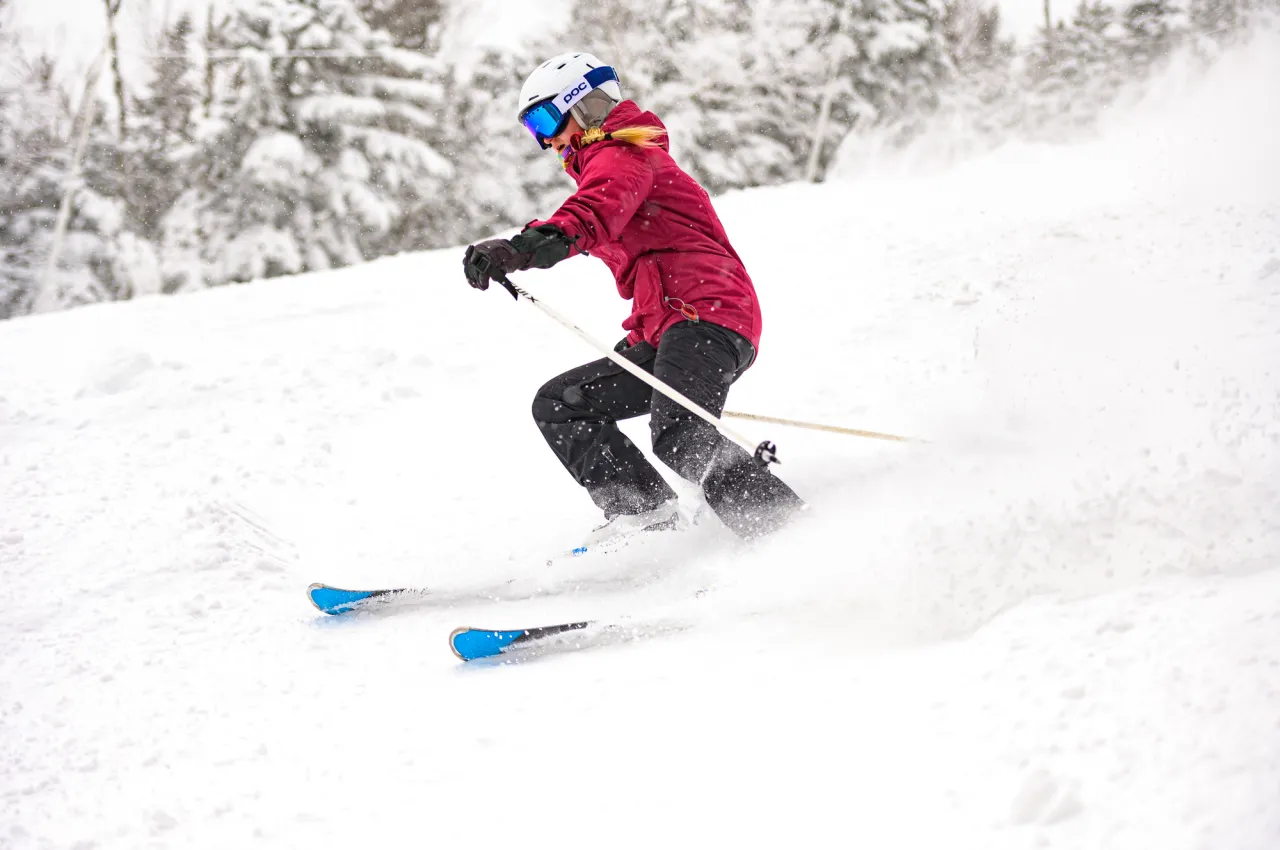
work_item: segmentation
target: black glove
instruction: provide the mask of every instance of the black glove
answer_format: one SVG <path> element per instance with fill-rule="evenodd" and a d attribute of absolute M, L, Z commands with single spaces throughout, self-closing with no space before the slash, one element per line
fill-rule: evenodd
<path fill-rule="evenodd" d="M 528 228 L 510 240 L 517 250 L 532 255 L 532 260 L 526 268 L 533 267 L 547 269 L 567 258 L 571 252 L 573 242 L 556 225 L 546 224 L 533 228 Z"/>
<path fill-rule="evenodd" d="M 545 224 L 535 228 L 527 229 L 510 240 L 496 239 L 469 246 L 464 257 L 464 272 L 470 286 L 482 290 L 487 290 L 489 283 L 513 272 L 534 268 L 549 268 L 568 257 L 572 248 L 572 241 L 555 225 Z"/>
<path fill-rule="evenodd" d="M 495 239 L 468 246 L 463 261 L 465 275 L 469 284 L 478 290 L 487 290 L 490 281 L 499 279 L 513 272 L 526 269 L 533 258 L 532 254 L 519 251 L 510 240 Z"/>

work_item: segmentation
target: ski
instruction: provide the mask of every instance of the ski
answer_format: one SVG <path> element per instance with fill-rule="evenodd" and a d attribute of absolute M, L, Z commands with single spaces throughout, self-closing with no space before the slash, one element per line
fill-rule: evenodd
<path fill-rule="evenodd" d="M 313 583 L 308 588 L 308 597 L 315 608 L 328 615 L 336 615 L 363 608 L 369 608 L 407 598 L 425 597 L 432 593 L 426 588 L 407 587 L 376 589 L 346 589 L 334 587 L 323 583 Z M 590 554 L 598 554 L 613 551 L 613 547 L 591 548 L 584 545 L 565 551 L 561 554 L 544 560 L 548 568 Z M 506 583 L 514 583 L 514 578 Z"/>
<path fill-rule="evenodd" d="M 326 614 L 335 615 L 375 604 L 387 603 L 397 599 L 425 596 L 430 592 L 424 588 L 401 588 L 366 590 L 353 590 L 332 587 L 322 583 L 314 583 L 308 587 L 308 595 L 311 602 L 317 609 Z"/>
<path fill-rule="evenodd" d="M 454 654 L 462 661 L 470 661 L 498 656 L 513 649 L 518 649 L 538 641 L 568 632 L 584 629 L 595 624 L 592 620 L 516 630 L 493 630 L 464 627 L 457 628 L 449 635 L 449 645 Z"/>
<path fill-rule="evenodd" d="M 427 588 L 346 589 L 333 587 L 322 583 L 314 583 L 308 587 L 308 596 L 315 608 L 326 614 L 335 615 L 397 601 L 432 595 Z M 543 562 L 546 567 L 555 567 L 586 557 L 594 558 L 617 553 L 645 537 L 643 531 L 582 544 L 547 558 Z M 506 584 L 514 584 L 518 579 L 510 579 Z M 696 514 L 690 523 L 696 522 Z"/>

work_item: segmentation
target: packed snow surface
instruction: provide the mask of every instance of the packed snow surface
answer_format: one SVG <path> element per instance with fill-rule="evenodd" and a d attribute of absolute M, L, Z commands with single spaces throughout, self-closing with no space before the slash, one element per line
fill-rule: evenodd
<path fill-rule="evenodd" d="M 950 169 L 745 192 L 716 202 L 759 287 L 767 320 L 760 361 L 730 394 L 731 408 L 927 437 L 930 444 L 897 444 L 738 423 L 780 444 L 781 473 L 813 506 L 791 529 L 751 546 L 736 543 L 714 520 L 614 556 L 545 565 L 593 526 L 595 511 L 547 450 L 528 413 L 537 386 L 593 353 L 533 308 L 464 285 L 458 250 L 409 255 L 335 272 L 18 319 L 0 326 L 0 847 L 15 848 L 858 846 L 872 848 L 1129 848 L 1259 850 L 1280 846 L 1280 151 L 1280 51 L 1272 44 L 1225 59 L 1211 77 L 1154 100 L 1089 145 L 1009 148 Z M 461 665 L 445 646 L 453 626 L 518 627 L 597 617 L 620 626 L 505 664 Z M 583 258 L 521 280 L 610 342 L 625 311 L 601 263 Z M 429 585 L 437 597 L 380 613 L 324 617 L 306 603 L 310 581 L 357 587 Z"/>

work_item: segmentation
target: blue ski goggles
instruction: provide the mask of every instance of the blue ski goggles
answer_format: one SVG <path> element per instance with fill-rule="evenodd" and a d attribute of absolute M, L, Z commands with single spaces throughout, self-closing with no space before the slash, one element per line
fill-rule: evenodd
<path fill-rule="evenodd" d="M 557 96 L 536 103 L 522 111 L 519 116 L 520 121 L 536 139 L 544 150 L 551 146 L 546 141 L 562 132 L 567 124 L 571 108 L 591 91 L 608 81 L 618 81 L 618 76 L 611 67 L 604 66 L 590 70 Z"/>

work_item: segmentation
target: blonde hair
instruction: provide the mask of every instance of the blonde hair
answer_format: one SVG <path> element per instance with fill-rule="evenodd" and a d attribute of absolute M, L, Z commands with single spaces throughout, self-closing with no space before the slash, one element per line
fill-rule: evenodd
<path fill-rule="evenodd" d="M 611 132 L 605 132 L 601 127 L 593 127 L 588 129 L 583 133 L 580 145 L 584 147 L 596 142 L 606 140 L 614 140 L 621 141 L 644 148 L 650 148 L 659 146 L 659 139 L 667 135 L 663 128 L 652 125 L 620 128 Z"/>

